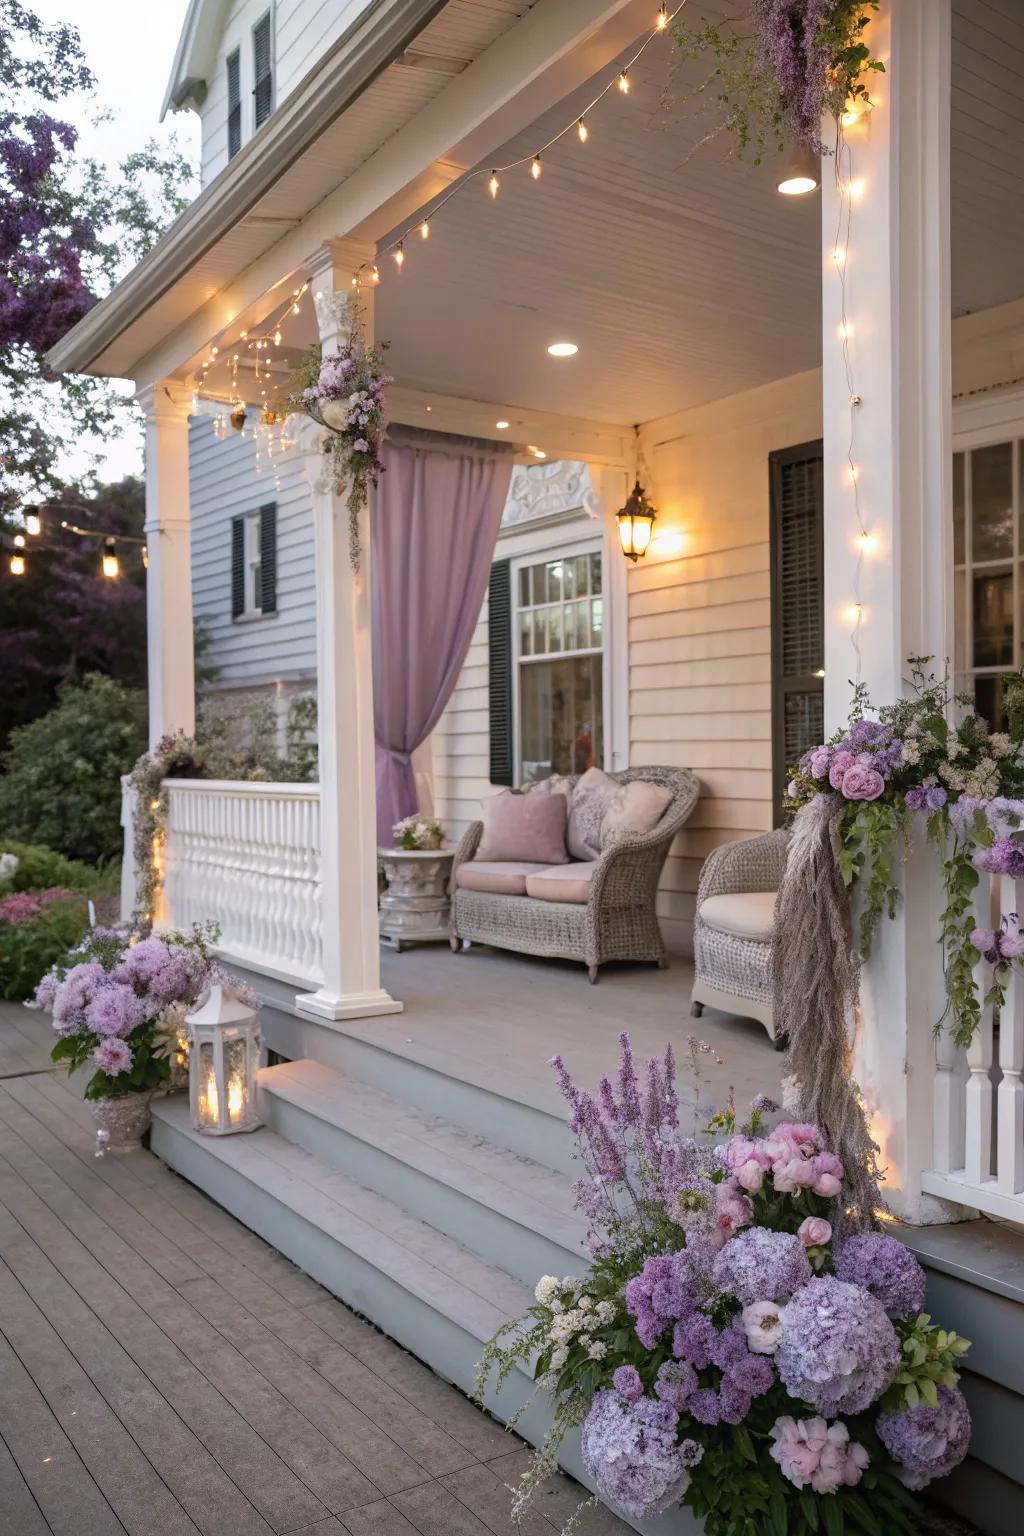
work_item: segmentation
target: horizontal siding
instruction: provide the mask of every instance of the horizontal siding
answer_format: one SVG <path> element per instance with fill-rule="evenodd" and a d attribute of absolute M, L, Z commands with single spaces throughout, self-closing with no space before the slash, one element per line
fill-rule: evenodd
<path fill-rule="evenodd" d="M 314 539 L 309 492 L 298 457 L 283 461 L 276 470 L 256 471 L 256 446 L 252 436 L 233 433 L 222 441 L 215 437 L 210 417 L 197 417 L 190 425 L 190 476 L 194 614 L 211 638 L 206 660 L 220 670 L 214 687 L 254 686 L 316 677 L 316 637 Z M 277 503 L 277 612 L 274 616 L 246 621 L 233 620 L 231 610 L 231 519 L 269 502 Z"/>

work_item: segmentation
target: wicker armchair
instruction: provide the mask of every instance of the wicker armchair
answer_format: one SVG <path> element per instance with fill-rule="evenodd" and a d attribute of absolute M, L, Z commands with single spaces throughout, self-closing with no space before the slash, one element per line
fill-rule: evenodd
<path fill-rule="evenodd" d="M 626 835 L 600 855 L 590 881 L 587 902 L 559 902 L 460 889 L 455 882 L 459 865 L 474 857 L 483 831 L 481 822 L 471 824 L 456 850 L 452 873 L 450 934 L 452 949 L 457 952 L 469 941 L 531 954 L 577 960 L 587 965 L 590 982 L 597 982 L 599 966 L 610 960 L 650 961 L 665 967 L 665 949 L 656 915 L 655 901 L 660 875 L 674 837 L 692 813 L 700 791 L 699 779 L 688 770 L 660 767 L 629 769 L 609 775 L 622 785 L 638 778 L 670 788 L 674 797 L 651 833 Z"/>
<path fill-rule="evenodd" d="M 784 1038 L 776 1033 L 772 1013 L 771 959 L 772 952 L 771 911 L 773 903 L 765 898 L 777 892 L 785 869 L 788 834 L 781 830 L 755 838 L 729 843 L 715 850 L 704 863 L 698 887 L 695 926 L 695 978 L 692 994 L 692 1014 L 699 1018 L 706 1004 L 740 1016 L 754 1018 L 763 1023 L 778 1050 L 784 1048 Z M 761 901 L 727 903 L 718 899 L 702 916 L 703 905 L 712 899 L 760 895 Z"/>

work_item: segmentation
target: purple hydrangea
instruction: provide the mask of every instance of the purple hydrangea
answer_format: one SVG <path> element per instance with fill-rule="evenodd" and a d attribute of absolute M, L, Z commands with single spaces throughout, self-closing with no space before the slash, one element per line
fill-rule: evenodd
<path fill-rule="evenodd" d="M 631 1278 L 625 1288 L 626 1309 L 634 1316 L 637 1336 L 646 1348 L 654 1348 L 669 1327 L 692 1314 L 709 1294 L 709 1255 L 703 1246 L 697 1244 L 674 1253 L 649 1257 L 641 1273 Z"/>
<path fill-rule="evenodd" d="M 111 1076 L 121 1075 L 131 1070 L 134 1058 L 132 1050 L 123 1039 L 112 1036 L 100 1041 L 92 1055 L 93 1063 L 101 1070 Z"/>
<path fill-rule="evenodd" d="M 721 1372 L 720 1385 L 698 1385 L 684 1392 L 689 1379 L 681 1369 L 671 1378 L 666 1376 L 663 1390 L 672 1390 L 681 1397 L 685 1393 L 687 1412 L 699 1422 L 712 1427 L 720 1423 L 740 1424 L 747 1417 L 753 1400 L 770 1390 L 776 1378 L 770 1360 L 750 1351 L 741 1318 L 735 1318 L 728 1328 L 720 1331 L 706 1314 L 698 1313 L 676 1327 L 673 1343 L 677 1363 L 688 1365 L 697 1373 L 714 1366 Z"/>
<path fill-rule="evenodd" d="M 618 1367 L 613 1374 L 613 1385 L 617 1392 L 627 1401 L 634 1402 L 644 1396 L 644 1387 L 638 1371 L 634 1366 L 626 1364 Z"/>
<path fill-rule="evenodd" d="M 715 1260 L 714 1279 L 719 1289 L 736 1296 L 744 1305 L 763 1300 L 786 1301 L 812 1278 L 812 1271 L 803 1242 L 796 1234 L 772 1231 L 761 1227 L 751 1227 L 739 1232 L 726 1243 Z"/>
<path fill-rule="evenodd" d="M 915 1316 L 925 1308 L 926 1276 L 915 1256 L 895 1237 L 881 1233 L 867 1232 L 852 1236 L 844 1244 L 838 1257 L 836 1273 L 840 1280 L 863 1288 L 876 1297 L 890 1314 L 899 1317 Z"/>
<path fill-rule="evenodd" d="M 144 988 L 148 988 L 150 981 L 171 960 L 171 949 L 163 940 L 155 936 L 150 936 L 129 948 L 113 973 L 115 980 L 140 985 Z"/>
<path fill-rule="evenodd" d="M 127 1037 L 145 1018 L 145 1005 L 128 986 L 114 982 L 110 982 L 96 990 L 86 1010 L 86 1023 L 89 1030 L 102 1037 Z"/>
<path fill-rule="evenodd" d="M 920 1490 L 933 1480 L 947 1475 L 964 1459 L 969 1445 L 971 1426 L 967 1405 L 959 1388 L 941 1385 L 937 1387 L 938 1403 L 934 1409 L 923 1403 L 879 1416 L 876 1427 L 880 1438 L 897 1465 L 897 1475 L 910 1490 Z"/>
<path fill-rule="evenodd" d="M 693 1439 L 677 1443 L 678 1413 L 666 1402 L 645 1398 L 632 1403 L 615 1391 L 598 1391 L 582 1427 L 581 1442 L 583 1461 L 602 1498 L 635 1519 L 647 1518 L 666 1510 L 680 1499 L 688 1486 L 690 1469 L 700 1461 L 703 1450 Z"/>
<path fill-rule="evenodd" d="M 1013 837 L 1000 837 L 988 848 L 979 849 L 973 856 L 973 862 L 977 868 L 992 874 L 1006 875 L 1015 879 L 1024 879 L 1024 843 Z"/>
<path fill-rule="evenodd" d="M 109 982 L 107 973 L 99 962 L 82 962 L 72 968 L 55 990 L 52 1001 L 52 1013 L 53 1027 L 58 1034 L 65 1037 L 78 1033 L 85 1027 L 85 1011 L 96 990 Z"/>
<path fill-rule="evenodd" d="M 790 1301 L 783 1315 L 782 1334 L 774 1360 L 780 1376 L 791 1395 L 804 1400 L 828 1418 L 860 1412 L 876 1400 L 894 1379 L 901 1358 L 897 1336 L 881 1302 L 863 1288 L 829 1276 L 812 1278 Z"/>

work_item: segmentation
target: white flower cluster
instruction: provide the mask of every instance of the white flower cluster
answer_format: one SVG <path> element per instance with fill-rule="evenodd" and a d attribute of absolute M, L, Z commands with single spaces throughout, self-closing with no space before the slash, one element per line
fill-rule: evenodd
<path fill-rule="evenodd" d="M 12 879 L 19 866 L 19 859 L 13 852 L 0 853 L 0 887 Z"/>
<path fill-rule="evenodd" d="M 424 849 L 439 846 L 444 834 L 443 826 L 435 819 L 424 817 L 417 813 L 405 818 L 394 825 L 392 829 L 395 845 L 410 849 Z"/>
<path fill-rule="evenodd" d="M 535 1299 L 553 1313 L 548 1339 L 553 1348 L 551 1359 L 551 1369 L 560 1370 L 568 1360 L 570 1346 L 574 1343 L 585 1351 L 591 1359 L 600 1360 L 608 1353 L 605 1341 L 592 1337 L 597 1326 L 613 1321 L 616 1314 L 615 1304 L 608 1300 L 597 1302 L 580 1290 L 580 1282 L 569 1276 L 561 1280 L 549 1275 L 541 1277 L 535 1288 Z"/>

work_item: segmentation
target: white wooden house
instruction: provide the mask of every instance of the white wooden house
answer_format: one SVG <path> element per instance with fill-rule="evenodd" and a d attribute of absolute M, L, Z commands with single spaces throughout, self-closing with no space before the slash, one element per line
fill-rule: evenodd
<path fill-rule="evenodd" d="M 317 690 L 322 734 L 318 785 L 175 784 L 167 902 L 174 921 L 230 914 L 223 945 L 261 986 L 268 1043 L 294 1065 L 271 1068 L 264 1089 L 272 1128 L 247 1141 L 200 1142 L 172 1104 L 158 1112 L 157 1146 L 170 1161 L 446 1374 L 465 1385 L 482 1336 L 522 1299 L 537 1266 L 567 1268 L 577 1235 L 564 1211 L 565 1146 L 543 1064 L 554 1043 L 597 1071 L 623 1023 L 650 1044 L 686 1030 L 687 970 L 587 984 L 548 967 L 438 950 L 381 966 L 378 946 L 367 572 L 351 573 L 342 499 L 319 489 L 315 449 L 306 433 L 236 435 L 224 407 L 277 398 L 290 355 L 334 332 L 325 303 L 474 168 L 485 173 L 449 202 L 399 270 L 385 256 L 368 298 L 375 335 L 390 342 L 395 421 L 524 444 L 495 557 L 516 577 L 513 635 L 533 634 L 538 585 L 518 572 L 586 557 L 590 598 L 600 571 L 600 622 L 572 655 L 607 766 L 661 762 L 695 769 L 705 790 L 665 869 L 658 912 L 673 950 L 688 952 L 700 862 L 718 843 L 772 827 L 785 760 L 845 717 L 855 662 L 878 700 L 897 694 L 908 653 L 948 656 L 988 709 L 999 673 L 1024 661 L 1021 527 L 1024 466 L 1023 19 L 1013 0 L 884 0 L 871 32 L 885 65 L 873 111 L 848 129 L 852 209 L 844 318 L 835 249 L 844 195 L 827 163 L 818 194 L 781 198 L 773 169 L 732 162 L 721 140 L 688 155 L 703 126 L 659 105 L 671 44 L 660 38 L 590 117 L 588 142 L 564 138 L 531 179 L 529 157 L 586 107 L 654 24 L 652 0 L 192 0 L 167 97 L 203 117 L 203 191 L 150 255 L 53 350 L 54 366 L 133 378 L 147 415 L 151 735 L 194 725 L 192 616 L 206 622 L 224 687 Z M 954 1495 L 995 1533 L 1019 1528 L 1022 1358 L 995 1338 L 1019 1337 L 1024 1278 L 1012 1241 L 990 1224 L 955 1222 L 978 1211 L 1024 1220 L 1021 1156 L 994 1168 L 982 1117 L 965 1112 L 967 1073 L 976 1106 L 1004 1085 L 1019 1097 L 1021 1060 L 961 1059 L 934 1041 L 937 960 L 921 936 L 936 880 L 922 858 L 866 978 L 859 1059 L 898 1210 L 912 1222 L 951 1223 L 919 1235 L 945 1315 L 978 1338 L 972 1398 L 987 1427 Z M 485 610 L 456 691 L 418 766 L 425 794 L 456 833 L 489 790 L 491 674 Z M 564 749 L 513 639 L 514 768 L 526 774 Z M 618 551 L 613 516 L 639 466 L 659 514 L 649 555 L 628 569 Z M 742 1086 L 773 1080 L 776 1058 L 748 1025 L 711 1024 Z M 283 340 L 269 380 L 257 382 L 242 335 L 280 324 Z M 865 540 L 861 538 L 847 464 L 852 409 Z M 486 172 L 526 157 L 490 197 Z M 852 408 L 840 325 L 845 324 L 858 404 Z M 779 665 L 787 642 L 805 659 L 793 673 Z M 547 346 L 566 339 L 579 353 L 554 360 Z"/>

